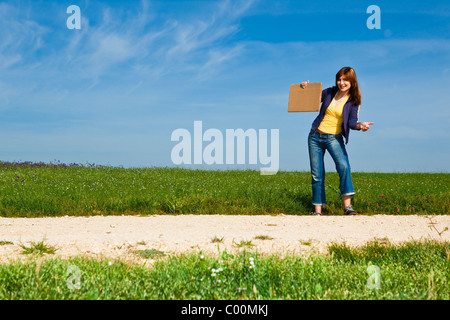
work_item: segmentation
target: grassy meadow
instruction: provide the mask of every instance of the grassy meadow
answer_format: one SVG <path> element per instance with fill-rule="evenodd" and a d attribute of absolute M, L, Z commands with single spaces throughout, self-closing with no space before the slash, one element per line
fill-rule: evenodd
<path fill-rule="evenodd" d="M 276 255 L 262 255 L 244 250 L 235 255 L 222 251 L 216 256 L 204 255 L 200 252 L 183 254 L 175 256 L 161 255 L 154 257 L 152 267 L 115 260 L 74 257 L 68 260 L 58 259 L 33 259 L 26 262 L 17 261 L 0 265 L 0 299 L 67 300 L 107 299 L 197 300 L 281 300 L 357 300 L 361 299 L 416 300 L 450 300 L 449 282 L 450 278 L 450 263 L 447 250 L 438 242 L 410 242 L 398 245 L 380 242 L 371 242 L 362 247 L 354 248 L 344 244 L 330 244 L 327 255 L 308 256 L 288 255 L 283 257 Z"/>
<path fill-rule="evenodd" d="M 55 256 L 55 249 L 48 246 L 43 241 L 31 246 L 22 245 L 24 261 L 20 259 L 0 264 L 0 299 L 65 299 L 154 299 L 158 300 L 225 299 L 306 300 L 325 299 L 351 300 L 360 299 L 449 299 L 450 259 L 450 244 L 442 241 L 412 242 L 394 245 L 388 242 L 371 242 L 362 247 L 353 248 L 343 244 L 330 244 L 327 254 L 303 256 L 295 255 L 262 255 L 246 249 L 236 254 L 221 252 L 218 242 L 218 255 L 204 255 L 200 252 L 176 255 L 150 250 L 135 253 L 145 260 L 143 264 L 126 262 L 119 259 L 76 257 L 65 260 Z M 214 171 L 171 168 L 126 168 L 91 165 L 0 162 L 0 217 L 26 217 L 118 215 L 191 214 L 226 214 L 235 215 L 278 214 L 311 215 L 311 180 L 309 172 L 280 172 L 272 176 L 261 176 L 258 171 L 244 170 Z M 449 214 L 450 173 L 362 173 L 354 172 L 352 176 L 356 193 L 352 203 L 361 214 L 422 215 Z M 323 211 L 330 215 L 343 215 L 338 187 L 339 181 L 336 173 L 331 172 L 326 175 L 328 204 Z M 11 243 L 0 238 L 0 245 L 10 245 Z"/>
<path fill-rule="evenodd" d="M 214 171 L 173 168 L 127 168 L 92 165 L 0 162 L 0 217 L 23 217 L 109 215 L 196 214 L 286 214 L 303 215 L 312 213 L 310 172 L 280 172 L 272 176 L 261 176 L 259 171 L 245 170 Z M 353 199 L 353 204 L 360 214 L 449 214 L 450 194 L 450 173 L 364 173 L 354 172 L 352 176 L 356 193 Z M 328 205 L 324 209 L 324 213 L 334 215 L 342 215 L 343 211 L 339 191 L 339 178 L 336 172 L 329 172 L 326 183 Z"/>

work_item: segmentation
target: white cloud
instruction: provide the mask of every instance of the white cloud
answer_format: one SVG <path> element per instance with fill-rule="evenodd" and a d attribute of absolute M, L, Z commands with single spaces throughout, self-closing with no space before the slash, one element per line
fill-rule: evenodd
<path fill-rule="evenodd" d="M 228 37 L 239 31 L 239 18 L 250 8 L 254 1 L 225 1 L 211 4 L 199 13 L 181 13 L 163 16 L 167 19 L 163 21 L 153 10 L 152 3 L 142 0 L 140 6 L 128 11 L 122 8 L 111 7 L 106 3 L 98 21 L 94 21 L 82 11 L 82 30 L 51 29 L 38 23 L 39 17 L 33 20 L 33 15 L 25 19 L 19 9 L 7 4 L 2 4 L 2 18 L 9 14 L 9 20 L 0 22 L 3 31 L 0 37 L 0 66 L 17 74 L 23 73 L 27 65 L 34 68 L 27 70 L 26 78 L 31 81 L 45 77 L 49 85 L 53 82 L 53 86 L 60 86 L 68 81 L 72 82 L 78 80 L 83 82 L 87 88 L 92 88 L 104 81 L 119 77 L 141 77 L 140 80 L 178 74 L 190 74 L 192 78 L 202 79 L 213 74 L 216 69 L 238 56 L 241 52 L 241 45 L 228 42 Z"/>
<path fill-rule="evenodd" d="M 43 38 L 49 34 L 49 29 L 30 19 L 25 16 L 22 16 L 19 9 L 6 3 L 0 3 L 0 28 L 2 31 L 0 34 L 0 67 L 3 71 L 22 64 L 28 64 L 28 59 L 34 55 L 40 49 L 45 45 Z"/>

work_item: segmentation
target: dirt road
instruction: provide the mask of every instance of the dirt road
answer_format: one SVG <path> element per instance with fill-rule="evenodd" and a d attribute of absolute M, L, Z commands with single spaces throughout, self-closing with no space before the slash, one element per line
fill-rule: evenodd
<path fill-rule="evenodd" d="M 0 218 L 0 261 L 4 262 L 18 257 L 26 259 L 19 244 L 30 246 L 31 242 L 42 242 L 57 249 L 53 257 L 67 257 L 77 255 L 90 255 L 116 258 L 133 259 L 137 257 L 136 250 L 154 249 L 168 253 L 177 253 L 191 251 L 207 253 L 217 253 L 218 249 L 233 252 L 244 248 L 255 250 L 261 253 L 297 253 L 324 252 L 330 242 L 344 242 L 350 245 L 361 245 L 371 240 L 388 240 L 395 243 L 413 240 L 438 239 L 450 241 L 450 230 L 442 233 L 441 238 L 436 230 L 431 227 L 431 220 L 439 232 L 450 225 L 450 216 L 400 216 L 386 215 L 364 216 L 295 216 L 289 215 L 267 216 L 194 215 L 193 215 L 167 216 L 112 216 L 37 218 Z"/>

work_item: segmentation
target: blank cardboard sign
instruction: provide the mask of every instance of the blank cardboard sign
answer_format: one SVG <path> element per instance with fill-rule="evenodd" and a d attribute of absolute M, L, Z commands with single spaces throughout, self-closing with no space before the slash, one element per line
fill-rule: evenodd
<path fill-rule="evenodd" d="M 322 93 L 322 83 L 309 83 L 305 89 L 301 88 L 299 84 L 292 84 L 290 87 L 289 99 L 288 104 L 288 112 L 316 112 L 320 110 L 321 99 Z"/>

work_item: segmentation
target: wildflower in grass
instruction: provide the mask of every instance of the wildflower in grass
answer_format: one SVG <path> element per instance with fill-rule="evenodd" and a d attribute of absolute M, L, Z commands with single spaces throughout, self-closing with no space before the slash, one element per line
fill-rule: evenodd
<path fill-rule="evenodd" d="M 254 263 L 254 259 L 255 258 L 251 257 L 249 259 L 250 266 L 248 267 L 251 269 L 255 267 Z"/>
<path fill-rule="evenodd" d="M 386 196 L 383 194 L 382 193 L 381 198 L 384 198 Z"/>
<path fill-rule="evenodd" d="M 222 270 L 223 272 L 223 268 L 219 267 L 221 268 L 216 269 L 212 268 L 211 271 L 212 271 L 211 276 L 214 277 L 220 273 Z"/>

